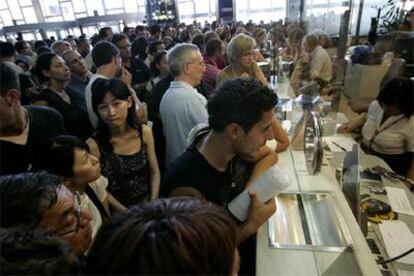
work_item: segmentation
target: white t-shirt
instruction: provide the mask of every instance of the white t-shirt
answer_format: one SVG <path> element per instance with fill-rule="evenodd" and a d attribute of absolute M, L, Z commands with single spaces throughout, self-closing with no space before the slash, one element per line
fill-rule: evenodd
<path fill-rule="evenodd" d="M 93 59 L 92 56 L 92 52 L 91 50 L 85 58 L 85 62 L 87 66 L 88 70 L 92 70 L 92 69 L 94 65 Z"/>
<path fill-rule="evenodd" d="M 93 84 L 95 80 L 100 78 L 107 79 L 109 79 L 105 76 L 100 74 L 93 74 L 90 79 L 85 89 L 85 99 L 88 115 L 91 123 L 94 128 L 96 128 L 98 123 L 98 118 L 94 111 L 93 112 L 92 101 L 92 93 L 91 89 Z"/>
<path fill-rule="evenodd" d="M 92 218 L 90 222 L 90 225 L 92 229 L 92 239 L 94 239 L 97 232 L 102 224 L 102 218 L 100 213 L 98 209 L 86 193 L 80 194 L 81 204 L 81 208 L 86 211 L 90 214 Z M 89 185 L 93 190 L 98 198 L 102 203 L 106 199 L 107 195 L 107 191 L 106 191 L 108 184 L 108 179 L 102 176 L 99 179 L 93 182 L 89 183 Z"/>
<path fill-rule="evenodd" d="M 319 44 L 313 51 L 311 55 L 310 68 L 310 73 L 316 76 L 325 81 L 330 81 L 332 77 L 332 64 L 331 59 L 325 49 L 323 49 Z"/>
<path fill-rule="evenodd" d="M 370 104 L 367 115 L 366 121 L 362 129 L 362 141 L 364 145 L 369 146 L 370 144 L 370 140 L 374 137 L 371 147 L 374 151 L 384 154 L 399 154 L 407 152 L 414 152 L 414 114 L 408 119 L 402 115 L 392 116 L 386 119 L 384 123 L 380 126 L 384 111 L 376 100 Z M 376 136 L 374 138 L 376 131 L 380 133 Z"/>

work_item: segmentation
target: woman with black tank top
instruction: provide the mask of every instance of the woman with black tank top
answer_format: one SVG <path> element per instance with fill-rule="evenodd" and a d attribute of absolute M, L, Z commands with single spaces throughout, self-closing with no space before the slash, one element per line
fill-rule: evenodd
<path fill-rule="evenodd" d="M 109 181 L 108 189 L 124 206 L 129 206 L 157 198 L 159 192 L 160 174 L 155 154 L 153 138 L 151 130 L 148 126 L 139 124 L 135 111 L 136 107 L 131 97 L 129 89 L 121 80 L 115 79 L 108 80 L 104 79 L 99 79 L 92 85 L 92 104 L 94 112 L 97 114 L 99 121 L 97 131 L 95 135 L 87 141 L 91 149 L 91 153 L 100 159 L 102 171 L 102 174 L 107 177 Z"/>

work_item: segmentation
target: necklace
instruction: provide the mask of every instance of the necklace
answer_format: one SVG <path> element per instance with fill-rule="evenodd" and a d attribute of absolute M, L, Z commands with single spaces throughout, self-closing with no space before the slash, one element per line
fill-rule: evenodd
<path fill-rule="evenodd" d="M 233 160 L 231 160 L 230 163 L 230 172 L 231 184 L 231 188 L 234 188 L 236 186 L 236 182 L 234 178 L 233 171 Z"/>

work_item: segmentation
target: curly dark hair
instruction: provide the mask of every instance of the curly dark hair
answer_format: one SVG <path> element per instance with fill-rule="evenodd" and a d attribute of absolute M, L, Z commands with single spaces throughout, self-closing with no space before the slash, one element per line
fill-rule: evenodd
<path fill-rule="evenodd" d="M 269 88 L 261 84 L 258 80 L 251 78 L 244 79 L 240 78 L 225 81 L 223 84 L 216 89 L 213 96 L 209 98 L 207 106 L 209 117 L 209 124 L 212 130 L 219 132 L 222 132 L 230 123 L 235 123 L 242 127 L 247 134 L 255 124 L 260 121 L 264 112 L 272 110 L 277 103 L 277 95 Z"/>
<path fill-rule="evenodd" d="M 148 275 L 230 275 L 235 258 L 237 234 L 237 229 L 233 221 L 221 208 L 210 203 L 204 203 L 194 198 L 185 197 L 177 198 L 160 199 L 133 207 L 129 210 L 116 216 L 99 230 L 94 243 L 88 254 L 87 263 L 87 273 L 95 275 L 125 274 Z"/>
<path fill-rule="evenodd" d="M 6 228 L 15 227 L 22 227 L 30 229 L 35 229 L 42 219 L 44 213 L 57 203 L 57 190 L 61 182 L 58 177 L 44 172 L 36 173 L 23 173 L 12 175 L 1 176 L 0 179 L 0 223 L 0 227 Z"/>
<path fill-rule="evenodd" d="M 36 61 L 35 70 L 36 75 L 40 81 L 41 80 L 43 82 L 49 81 L 49 77 L 45 76 L 43 73 L 43 71 L 49 71 L 51 67 L 52 63 L 52 59 L 58 56 L 57 54 L 53 53 L 46 53 L 39 55 Z"/>
<path fill-rule="evenodd" d="M 385 104 L 388 105 L 393 105 L 399 108 L 404 115 L 408 118 L 414 113 L 414 90 L 413 81 L 407 78 L 401 77 L 396 77 L 386 82 L 384 86 L 379 93 L 377 97 L 378 102 L 381 106 Z"/>
<path fill-rule="evenodd" d="M 0 271 L 2 275 L 78 275 L 80 266 L 77 256 L 66 242 L 60 238 L 48 234 L 30 230 L 16 229 L 0 229 L 0 241 L 1 245 Z"/>
<path fill-rule="evenodd" d="M 148 53 L 153 56 L 157 53 L 157 48 L 158 46 L 164 44 L 160 41 L 155 41 L 151 43 L 148 48 Z"/>
<path fill-rule="evenodd" d="M 120 56 L 120 53 L 118 48 L 113 43 L 105 41 L 101 41 L 97 43 L 96 44 L 92 50 L 92 57 L 94 64 L 97 68 L 99 67 L 110 63 L 114 57 L 116 57 Z"/>
<path fill-rule="evenodd" d="M 155 54 L 153 59 L 150 65 L 150 68 L 155 77 L 160 75 L 160 72 L 156 66 L 158 64 L 161 62 L 163 56 L 166 55 L 167 55 L 167 51 L 163 50 L 161 51 L 160 51 Z"/>
<path fill-rule="evenodd" d="M 143 61 L 147 58 L 148 54 L 148 43 L 145 37 L 139 37 L 132 43 L 131 48 L 131 54 L 134 59 L 136 56 Z"/>
<path fill-rule="evenodd" d="M 38 166 L 42 169 L 46 170 L 50 173 L 60 176 L 69 177 L 73 177 L 74 175 L 73 167 L 75 163 L 75 150 L 80 149 L 89 152 L 89 147 L 84 141 L 79 138 L 75 136 L 67 135 L 62 135 L 52 138 L 47 148 L 44 152 L 44 156 L 40 165 Z M 59 162 L 55 161 L 59 159 Z"/>

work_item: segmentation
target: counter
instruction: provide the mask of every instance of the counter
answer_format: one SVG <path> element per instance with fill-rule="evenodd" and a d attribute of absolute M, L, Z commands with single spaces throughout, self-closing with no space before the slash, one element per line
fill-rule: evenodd
<path fill-rule="evenodd" d="M 257 231 L 256 275 L 263 275 L 382 275 L 380 268 L 376 263 L 365 239 L 335 176 L 335 169 L 329 165 L 326 159 L 327 154 L 325 154 L 320 173 L 313 175 L 309 175 L 306 169 L 304 151 L 294 150 L 291 145 L 288 150 L 279 154 L 279 160 L 278 165 L 290 176 L 291 184 L 286 193 L 306 193 L 320 191 L 329 193 L 333 199 L 335 212 L 341 215 L 340 228 L 346 228 L 351 246 L 341 251 L 324 250 L 313 245 L 307 248 L 274 248 L 274 241 L 269 240 L 269 231 L 275 233 L 274 229 L 272 221 L 281 216 L 278 212 L 286 212 L 286 221 L 282 221 L 286 225 L 291 224 L 289 210 L 283 204 L 272 218 Z M 360 170 L 373 167 L 378 165 L 390 170 L 389 166 L 380 158 L 364 154 L 361 150 L 360 159 Z M 272 87 L 280 99 L 294 99 L 295 96 L 289 82 L 285 80 L 281 83 L 275 83 Z M 410 266 L 393 263 L 391 267 L 392 276 L 398 273 L 407 273 L 407 275 L 414 275 L 414 266 Z M 384 185 L 405 189 L 413 207 L 414 205 L 414 195 L 401 183 L 392 183 L 387 179 L 382 178 Z M 399 219 L 407 223 L 409 229 L 414 229 L 414 220 L 412 216 L 399 214 Z M 377 233 L 377 240 L 383 244 L 378 225 L 368 223 L 369 233 Z M 371 194 L 366 184 L 360 182 L 360 194 Z M 386 195 L 369 195 L 385 202 L 389 202 Z M 318 211 L 319 216 L 327 216 L 332 213 L 330 209 L 325 213 L 323 209 Z M 293 222 L 303 223 L 304 215 L 298 218 L 294 218 Z M 315 229 L 321 229 L 321 225 L 325 225 L 323 219 L 319 219 L 320 223 Z M 341 117 L 334 116 L 337 123 L 343 123 Z M 296 236 L 287 229 L 294 239 L 302 240 Z M 293 120 L 292 113 L 286 116 Z M 305 207 L 302 202 L 302 215 Z M 383 258 L 390 258 L 385 253 Z M 336 228 L 331 224 L 330 229 Z M 307 243 L 310 240 L 308 235 Z"/>
<path fill-rule="evenodd" d="M 303 151 L 295 151 L 291 147 L 286 151 L 279 154 L 279 165 L 291 177 L 291 186 L 287 192 L 327 191 L 332 193 L 337 211 L 342 215 L 352 240 L 352 244 L 351 249 L 343 252 L 328 252 L 316 250 L 278 249 L 269 247 L 269 236 L 268 223 L 266 223 L 257 231 L 257 237 L 256 274 L 261 275 L 371 275 L 381 275 L 379 270 L 358 225 L 334 175 L 334 170 L 324 161 L 320 172 L 316 175 L 308 175 L 305 165 L 304 155 Z"/>

